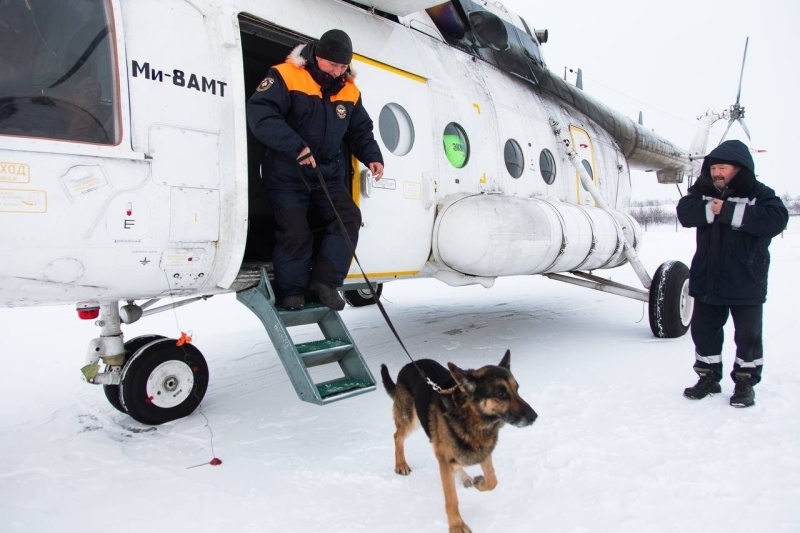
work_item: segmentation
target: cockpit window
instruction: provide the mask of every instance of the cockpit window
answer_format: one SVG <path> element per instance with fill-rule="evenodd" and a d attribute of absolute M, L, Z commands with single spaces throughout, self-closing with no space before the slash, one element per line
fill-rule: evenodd
<path fill-rule="evenodd" d="M 494 4 L 469 0 L 453 0 L 425 10 L 448 44 L 485 61 L 504 71 L 537 83 L 536 69 L 541 68 L 544 64 L 539 45 L 527 28 L 523 29 L 515 25 L 514 20 L 521 20 Z"/>
<path fill-rule="evenodd" d="M 117 90 L 112 27 L 108 0 L 0 0 L 0 135 L 29 136 L 101 144 L 114 144 L 118 142 Z"/>

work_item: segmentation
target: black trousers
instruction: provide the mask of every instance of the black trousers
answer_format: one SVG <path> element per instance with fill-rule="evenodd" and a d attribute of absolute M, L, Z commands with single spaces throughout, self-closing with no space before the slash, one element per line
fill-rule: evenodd
<path fill-rule="evenodd" d="M 763 305 L 736 306 L 710 305 L 695 299 L 691 327 L 691 334 L 695 347 L 695 371 L 712 371 L 718 381 L 722 379 L 722 350 L 724 338 L 723 327 L 731 315 L 734 323 L 734 341 L 736 345 L 736 355 L 731 376 L 745 374 L 749 375 L 751 384 L 755 386 L 761 379 L 763 360 L 762 328 L 763 324 Z"/>
<path fill-rule="evenodd" d="M 347 239 L 351 240 L 353 250 L 357 243 L 361 220 L 360 209 L 355 204 L 349 191 L 341 184 L 326 183 L 333 203 L 333 208 L 320 184 L 311 184 L 311 190 L 288 190 L 270 189 L 270 198 L 276 223 L 276 241 L 273 258 L 276 292 L 281 296 L 305 294 L 311 279 L 338 288 L 347 274 L 353 255 Z M 323 223 L 320 238 L 315 254 L 314 238 L 309 223 L 309 209 Z M 343 235 L 336 217 L 337 211 L 347 230 L 347 235 Z"/>

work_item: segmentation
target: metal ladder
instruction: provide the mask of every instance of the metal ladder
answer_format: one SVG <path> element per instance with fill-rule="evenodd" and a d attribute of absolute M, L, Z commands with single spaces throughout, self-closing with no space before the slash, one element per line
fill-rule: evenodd
<path fill-rule="evenodd" d="M 299 398 L 304 401 L 321 405 L 375 390 L 376 382 L 337 311 L 316 303 L 307 303 L 303 310 L 289 311 L 275 306 L 275 295 L 270 284 L 266 267 L 260 267 L 260 282 L 253 287 L 237 292 L 237 299 L 255 313 L 263 324 L 282 362 Z M 323 335 L 324 339 L 295 344 L 287 328 L 317 323 Z M 308 369 L 336 362 L 343 376 L 316 384 Z"/>

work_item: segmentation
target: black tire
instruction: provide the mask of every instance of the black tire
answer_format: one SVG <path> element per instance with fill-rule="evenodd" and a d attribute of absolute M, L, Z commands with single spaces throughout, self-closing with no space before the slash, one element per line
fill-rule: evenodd
<path fill-rule="evenodd" d="M 649 320 L 652 333 L 658 338 L 675 338 L 683 336 L 688 330 L 690 325 L 693 307 L 693 299 L 689 294 L 689 268 L 680 261 L 668 261 L 660 265 L 653 277 L 649 294 Z"/>
<path fill-rule="evenodd" d="M 147 344 L 156 340 L 163 339 L 162 335 L 151 334 L 136 337 L 124 343 L 126 357 L 126 361 L 135 354 L 134 353 Z M 105 395 L 110 404 L 119 411 L 128 414 L 122 405 L 120 397 L 118 385 L 103 385 Z M 110 366 L 106 366 L 104 371 L 108 371 Z"/>
<path fill-rule="evenodd" d="M 343 291 L 343 296 L 346 302 L 353 307 L 361 307 L 376 304 L 369 289 L 365 288 L 366 289 L 350 290 Z M 382 292 L 383 284 L 377 284 L 375 291 L 376 298 L 380 298 Z"/>
<path fill-rule="evenodd" d="M 191 344 L 176 346 L 176 339 L 161 339 L 148 344 L 136 352 L 126 363 L 121 375 L 120 396 L 122 406 L 131 417 L 144 424 L 156 425 L 182 418 L 192 413 L 201 402 L 207 390 L 209 379 L 209 372 L 207 364 L 201 352 Z"/>

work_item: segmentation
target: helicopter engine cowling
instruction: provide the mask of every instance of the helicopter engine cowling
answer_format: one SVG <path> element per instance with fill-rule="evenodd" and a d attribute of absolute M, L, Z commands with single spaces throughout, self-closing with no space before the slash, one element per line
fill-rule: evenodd
<path fill-rule="evenodd" d="M 642 236 L 641 228 L 633 218 L 621 212 L 537 198 L 525 198 L 496 195 L 474 195 L 459 198 L 441 207 L 435 222 L 432 247 L 435 260 L 450 269 L 471 276 L 491 277 L 612 268 L 626 263 L 623 238 L 637 250 Z"/>

